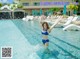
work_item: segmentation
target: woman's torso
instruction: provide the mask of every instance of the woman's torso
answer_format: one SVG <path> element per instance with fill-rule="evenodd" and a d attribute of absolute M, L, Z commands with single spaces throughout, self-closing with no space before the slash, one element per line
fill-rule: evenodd
<path fill-rule="evenodd" d="M 47 40 L 48 38 L 49 33 L 48 30 L 43 30 L 42 33 L 42 39 Z"/>

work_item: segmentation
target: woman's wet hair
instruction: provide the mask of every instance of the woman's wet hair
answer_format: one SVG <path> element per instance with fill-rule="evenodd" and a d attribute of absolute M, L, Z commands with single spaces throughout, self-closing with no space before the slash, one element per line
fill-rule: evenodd
<path fill-rule="evenodd" d="M 48 31 L 49 27 L 49 26 L 47 22 L 43 22 L 42 25 L 44 31 L 44 24 L 46 24 L 47 28 Z"/>

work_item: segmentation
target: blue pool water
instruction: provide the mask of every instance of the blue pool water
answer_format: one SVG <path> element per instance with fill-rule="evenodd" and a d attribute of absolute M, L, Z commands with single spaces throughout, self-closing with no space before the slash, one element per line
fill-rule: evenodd
<path fill-rule="evenodd" d="M 0 47 L 5 46 L 12 46 L 13 48 L 13 58 L 11 59 L 80 59 L 80 34 L 79 36 L 80 32 L 80 31 L 63 31 L 62 28 L 54 28 L 51 32 L 49 36 L 49 39 L 50 41 L 48 49 L 46 49 L 42 46 L 41 33 L 41 29 L 38 22 L 36 21 L 28 21 L 28 22 L 20 20 L 0 20 Z M 0 58 L 1 56 L 1 50 L 0 52 Z M 50 52 L 45 52 L 48 51 Z"/>

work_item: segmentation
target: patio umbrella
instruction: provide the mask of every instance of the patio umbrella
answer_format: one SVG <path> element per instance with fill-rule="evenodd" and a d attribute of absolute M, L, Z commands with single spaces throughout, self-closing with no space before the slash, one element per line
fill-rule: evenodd
<path fill-rule="evenodd" d="M 32 11 L 32 15 L 35 15 L 35 11 L 33 9 Z"/>
<path fill-rule="evenodd" d="M 46 13 L 48 17 L 49 12 L 48 9 L 46 12 Z"/>
<path fill-rule="evenodd" d="M 48 11 L 47 9 L 46 14 L 48 17 Z"/>
<path fill-rule="evenodd" d="M 63 14 L 64 15 L 66 15 L 66 5 L 64 5 Z"/>
<path fill-rule="evenodd" d="M 40 14 L 41 16 L 43 12 L 41 8 L 40 10 Z"/>
<path fill-rule="evenodd" d="M 34 10 L 35 14 L 34 12 L 34 15 L 37 16 L 37 10 Z"/>
<path fill-rule="evenodd" d="M 73 13 L 76 14 L 77 14 L 77 10 L 74 10 Z"/>
<path fill-rule="evenodd" d="M 53 14 L 53 10 L 52 12 L 51 10 L 49 15 L 52 15 Z"/>

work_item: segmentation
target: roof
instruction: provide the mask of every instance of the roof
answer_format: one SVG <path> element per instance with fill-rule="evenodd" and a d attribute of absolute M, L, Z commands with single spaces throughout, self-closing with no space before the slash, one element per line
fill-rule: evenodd
<path fill-rule="evenodd" d="M 8 5 L 4 5 L 6 6 L 2 6 L 0 9 L 1 11 L 0 12 L 11 12 L 12 11 Z"/>

